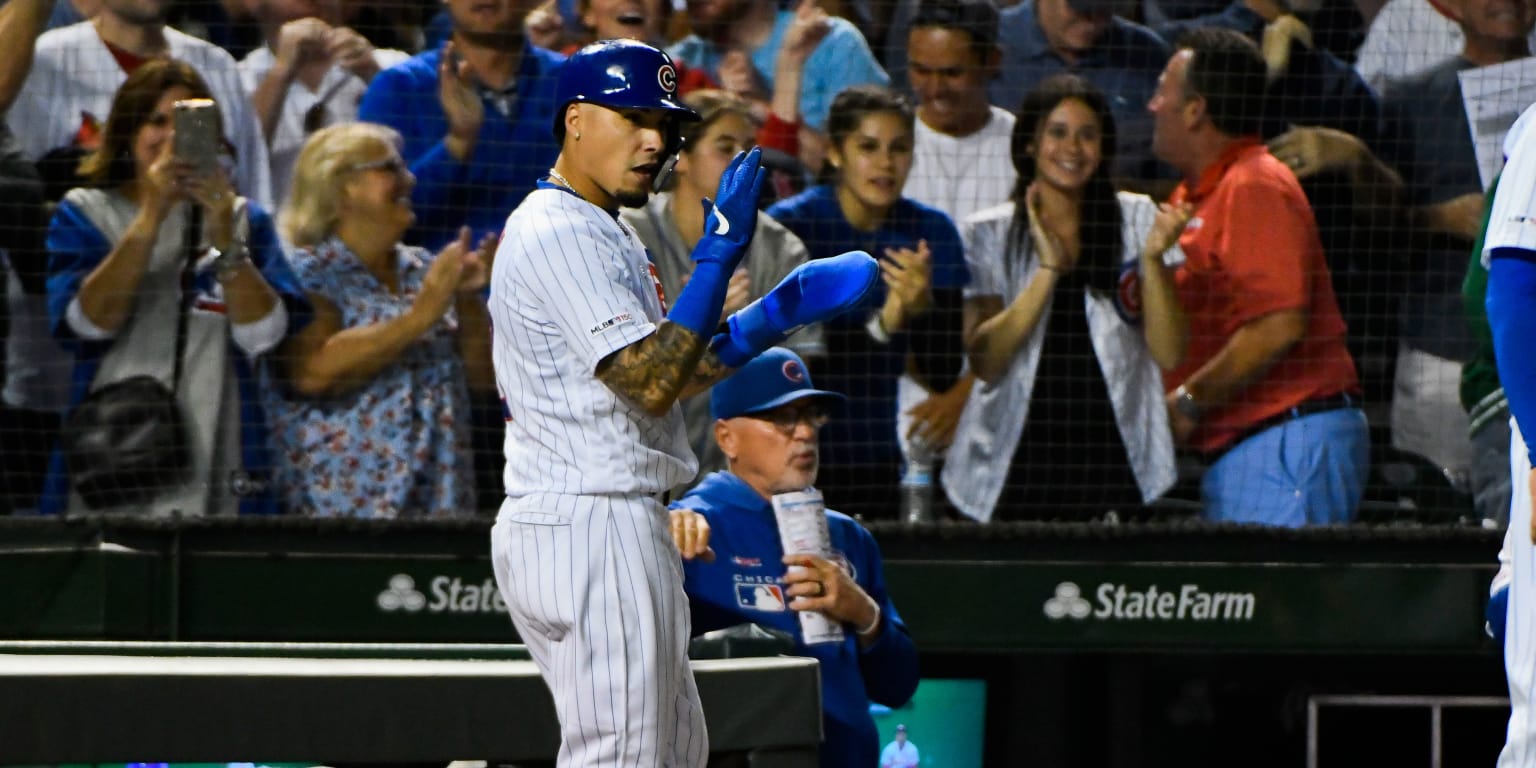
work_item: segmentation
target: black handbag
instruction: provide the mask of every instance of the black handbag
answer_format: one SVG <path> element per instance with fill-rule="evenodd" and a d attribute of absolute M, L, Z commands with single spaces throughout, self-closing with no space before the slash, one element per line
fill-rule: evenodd
<path fill-rule="evenodd" d="M 191 459 L 187 425 L 175 393 L 181 379 L 188 319 L 194 295 L 193 272 L 201 229 L 201 210 L 192 208 L 183 241 L 184 261 L 181 279 L 172 385 L 169 389 L 154 376 L 140 375 L 115 382 L 90 393 L 66 418 L 62 431 L 63 450 L 71 487 L 90 510 L 147 503 L 160 494 L 185 482 Z"/>

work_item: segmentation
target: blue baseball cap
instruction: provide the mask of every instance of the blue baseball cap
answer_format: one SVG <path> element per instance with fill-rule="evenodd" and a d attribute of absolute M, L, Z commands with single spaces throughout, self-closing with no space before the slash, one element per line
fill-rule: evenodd
<path fill-rule="evenodd" d="M 809 397 L 823 398 L 841 403 L 847 401 L 843 395 L 835 392 L 815 389 L 805 362 L 794 352 L 784 347 L 773 347 L 753 359 L 731 376 L 714 385 L 711 394 L 711 412 L 714 418 L 723 419 L 771 410 L 791 402 Z"/>

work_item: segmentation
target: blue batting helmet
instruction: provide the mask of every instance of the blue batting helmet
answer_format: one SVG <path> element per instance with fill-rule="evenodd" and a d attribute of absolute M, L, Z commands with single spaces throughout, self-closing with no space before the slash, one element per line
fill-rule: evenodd
<path fill-rule="evenodd" d="M 616 109 L 647 109 L 664 110 L 681 120 L 698 120 L 698 113 L 676 100 L 678 76 L 671 58 L 662 50 L 636 40 L 616 39 L 593 43 L 572 54 L 559 70 L 556 92 L 556 109 L 553 130 L 556 138 L 563 139 L 566 108 L 571 103 L 588 103 Z"/>

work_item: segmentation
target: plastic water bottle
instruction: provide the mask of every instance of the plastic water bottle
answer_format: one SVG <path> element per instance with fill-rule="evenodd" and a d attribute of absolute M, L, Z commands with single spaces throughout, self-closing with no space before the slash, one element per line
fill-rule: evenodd
<path fill-rule="evenodd" d="M 935 454 L 926 444 L 914 439 L 909 447 L 908 460 L 901 479 L 902 519 L 910 524 L 934 522 L 933 507 Z"/>

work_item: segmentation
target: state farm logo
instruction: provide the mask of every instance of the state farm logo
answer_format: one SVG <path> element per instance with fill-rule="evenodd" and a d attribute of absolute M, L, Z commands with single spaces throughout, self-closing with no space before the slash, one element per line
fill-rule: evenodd
<path fill-rule="evenodd" d="M 1097 585 L 1091 601 L 1083 595 L 1079 586 L 1073 582 L 1062 582 L 1056 587 L 1054 596 L 1045 601 L 1043 610 L 1046 617 L 1054 621 L 1069 618 L 1076 620 L 1093 619 L 1111 621 L 1137 620 L 1154 621 L 1192 621 L 1199 622 L 1228 621 L 1247 622 L 1253 619 L 1257 597 L 1252 592 L 1226 592 L 1202 590 L 1198 584 L 1183 584 L 1176 590 L 1161 589 L 1156 585 L 1149 585 L 1143 589 L 1131 588 L 1124 584 L 1108 582 Z"/>
<path fill-rule="evenodd" d="M 392 612 L 399 610 L 412 613 L 420 611 L 426 604 L 425 595 L 415 588 L 415 583 L 413 578 L 405 574 L 397 574 L 390 579 L 388 588 L 377 595 L 376 602 L 381 611 Z"/>
<path fill-rule="evenodd" d="M 1057 620 L 1067 617 L 1080 620 L 1085 618 L 1091 613 L 1091 604 L 1081 596 L 1080 589 L 1074 582 L 1063 582 L 1056 587 L 1055 596 L 1046 601 L 1044 608 L 1045 615 L 1050 619 Z"/>
<path fill-rule="evenodd" d="M 431 614 L 447 613 L 456 614 L 504 614 L 508 610 L 492 578 L 487 578 L 478 584 L 455 576 L 439 575 L 432 577 L 428 584 L 428 595 L 417 589 L 415 579 L 408 574 L 396 574 L 390 578 L 388 587 L 377 595 L 375 602 L 380 610 L 387 613 L 417 613 L 424 610 Z"/>

